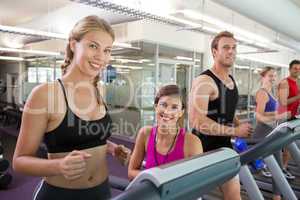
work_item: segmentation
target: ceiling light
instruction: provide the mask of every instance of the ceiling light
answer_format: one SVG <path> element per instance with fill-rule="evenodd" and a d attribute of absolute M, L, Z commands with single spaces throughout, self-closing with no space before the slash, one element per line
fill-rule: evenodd
<path fill-rule="evenodd" d="M 113 47 L 121 48 L 125 48 L 130 49 L 140 50 L 140 48 L 138 47 L 133 47 L 132 44 L 128 43 L 118 42 L 114 42 L 113 45 Z M 115 49 L 114 49 L 112 50 L 117 50 Z"/>
<path fill-rule="evenodd" d="M 268 61 L 261 59 L 254 58 L 243 55 L 237 55 L 238 58 L 243 59 L 249 60 L 261 63 L 269 64 L 270 65 L 284 67 L 288 68 L 288 65 L 280 63 L 279 63 Z"/>
<path fill-rule="evenodd" d="M 249 69 L 250 67 L 249 66 L 245 66 L 235 65 L 234 68 L 237 69 Z"/>
<path fill-rule="evenodd" d="M 192 61 L 193 59 L 189 57 L 179 56 L 174 57 L 179 60 L 187 60 Z"/>
<path fill-rule="evenodd" d="M 220 30 L 215 28 L 204 26 L 202 26 L 202 29 L 209 32 L 214 33 L 219 33 L 220 31 Z"/>
<path fill-rule="evenodd" d="M 195 23 L 188 20 L 178 18 L 178 17 L 171 16 L 167 16 L 168 18 L 177 22 L 181 23 L 185 25 L 188 25 L 194 28 L 201 28 L 202 26 L 201 24 Z"/>
<path fill-rule="evenodd" d="M 23 53 L 33 54 L 42 55 L 58 56 L 62 55 L 58 52 L 43 51 L 35 50 L 20 49 L 8 48 L 0 47 L 0 51 L 8 52 Z"/>
<path fill-rule="evenodd" d="M 245 38 L 246 37 L 239 36 L 235 36 L 236 39 L 242 42 L 244 42 L 248 44 L 252 44 L 255 42 L 253 40 Z"/>
<path fill-rule="evenodd" d="M 250 32 L 242 29 L 238 27 L 226 23 L 222 21 L 207 15 L 190 10 L 183 10 L 179 12 L 181 12 L 186 16 L 190 18 L 191 18 L 204 21 L 208 23 L 210 23 L 219 27 L 226 30 L 230 30 L 231 31 L 247 37 L 262 43 L 267 43 L 271 42 L 270 40 L 261 36 Z"/>
<path fill-rule="evenodd" d="M 132 46 L 132 45 L 128 43 L 114 42 L 114 46 L 118 47 L 127 48 L 131 48 Z"/>
<path fill-rule="evenodd" d="M 56 60 L 55 62 L 58 64 L 60 64 L 64 63 L 64 60 Z"/>
<path fill-rule="evenodd" d="M 142 61 L 138 60 L 126 59 L 116 58 L 115 60 L 120 62 L 123 63 L 144 63 Z"/>
<path fill-rule="evenodd" d="M 115 13 L 121 14 L 139 19 L 144 19 L 158 22 L 163 23 L 179 26 L 181 25 L 171 19 L 167 17 L 158 15 L 153 12 L 153 9 L 151 10 L 152 12 L 144 11 L 136 8 L 128 7 L 127 4 L 127 0 L 125 4 L 121 5 L 115 2 L 113 4 L 111 1 L 103 0 L 71 0 L 71 1 L 95 7 L 108 11 Z"/>
<path fill-rule="evenodd" d="M 166 16 L 167 18 L 172 20 L 178 23 L 180 23 L 186 26 L 190 26 L 188 27 L 183 27 L 182 29 L 186 30 L 191 29 L 201 29 L 210 33 L 215 33 L 213 34 L 220 32 L 220 30 L 210 27 L 205 26 L 201 24 L 189 21 L 190 20 L 181 19 L 177 17 L 171 16 Z"/>
<path fill-rule="evenodd" d="M 143 67 L 136 66 L 132 66 L 120 65 L 113 65 L 115 64 L 111 65 L 116 68 L 124 68 L 128 69 L 137 70 L 143 69 Z"/>
<path fill-rule="evenodd" d="M 153 60 L 147 59 L 142 59 L 138 61 L 142 62 L 151 62 Z"/>
<path fill-rule="evenodd" d="M 0 31 L 5 32 L 17 34 L 20 34 L 32 36 L 37 36 L 50 38 L 63 39 L 67 39 L 67 35 L 58 33 L 54 33 L 42 31 L 30 29 L 25 28 L 21 28 L 17 27 L 9 26 L 0 25 Z"/>
<path fill-rule="evenodd" d="M 259 42 L 255 42 L 254 45 L 264 48 L 268 48 L 270 46 L 267 44 Z"/>
<path fill-rule="evenodd" d="M 18 57 L 3 56 L 0 56 L 0 60 L 16 61 L 24 61 L 24 58 Z"/>
<path fill-rule="evenodd" d="M 66 40 L 68 39 L 68 35 L 67 34 L 48 32 L 42 31 L 30 29 L 17 27 L 0 25 L 0 31 L 5 32 L 17 34 L 27 35 L 32 36 L 47 37 L 45 38 L 61 39 Z M 133 47 L 132 46 L 132 45 L 128 43 L 118 42 L 114 42 L 114 46 L 118 47 L 129 48 L 139 49 L 141 48 Z"/>
<path fill-rule="evenodd" d="M 177 56 L 173 58 L 176 58 L 174 59 L 180 60 L 184 60 L 193 61 L 193 59 L 194 58 L 181 56 Z M 201 60 L 199 59 L 195 59 L 194 61 L 198 62 Z"/>
<path fill-rule="evenodd" d="M 10 35 L 6 34 L 5 36 L 0 38 L 0 43 L 4 45 L 5 47 L 12 48 L 23 48 L 24 46 L 24 42 L 22 38 L 23 37 L 17 37 L 13 34 Z"/>
<path fill-rule="evenodd" d="M 37 58 L 26 58 L 25 61 L 33 62 L 36 61 L 46 61 L 44 60 L 49 61 L 56 61 L 57 63 L 57 60 L 52 59 L 54 58 L 44 57 L 41 57 Z"/>
<path fill-rule="evenodd" d="M 117 69 L 117 72 L 130 72 L 130 69 Z"/>

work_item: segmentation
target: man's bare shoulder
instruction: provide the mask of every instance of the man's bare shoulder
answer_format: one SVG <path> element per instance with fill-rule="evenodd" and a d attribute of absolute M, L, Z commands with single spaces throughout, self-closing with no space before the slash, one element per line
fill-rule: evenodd
<path fill-rule="evenodd" d="M 208 94 L 206 95 L 211 95 L 217 92 L 217 87 L 214 81 L 210 76 L 203 74 L 194 79 L 192 87 L 192 91 L 195 93 L 203 95 Z"/>
<path fill-rule="evenodd" d="M 280 88 L 284 88 L 288 87 L 288 83 L 287 78 L 285 78 L 281 80 L 278 85 L 279 85 Z"/>
<path fill-rule="evenodd" d="M 214 83 L 213 79 L 209 76 L 205 74 L 203 74 L 199 75 L 199 76 L 195 78 L 193 82 L 196 83 L 202 83 L 209 82 Z"/>

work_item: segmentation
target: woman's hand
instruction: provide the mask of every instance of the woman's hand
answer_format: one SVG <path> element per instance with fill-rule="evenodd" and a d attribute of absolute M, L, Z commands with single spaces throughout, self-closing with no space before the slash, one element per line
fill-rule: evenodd
<path fill-rule="evenodd" d="M 130 159 L 131 151 L 131 150 L 123 145 L 117 145 L 114 149 L 114 155 L 123 166 L 127 166 Z"/>
<path fill-rule="evenodd" d="M 290 118 L 291 118 L 291 112 L 289 111 L 279 114 L 276 114 L 276 118 L 275 116 L 276 120 L 286 120 Z"/>
<path fill-rule="evenodd" d="M 75 150 L 71 152 L 68 155 L 61 159 L 60 163 L 59 161 L 59 165 L 60 173 L 68 180 L 74 180 L 79 178 L 83 175 L 86 170 L 86 165 L 87 159 L 91 157 L 91 155 L 83 151 L 79 151 Z"/>

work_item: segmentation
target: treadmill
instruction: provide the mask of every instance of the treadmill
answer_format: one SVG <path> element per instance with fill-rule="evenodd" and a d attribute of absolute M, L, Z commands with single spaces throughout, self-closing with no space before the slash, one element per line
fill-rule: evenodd
<path fill-rule="evenodd" d="M 234 150 L 227 148 L 223 148 L 209 152 L 189 158 L 181 160 L 171 163 L 142 171 L 127 187 L 125 191 L 119 195 L 113 198 L 113 200 L 134 200 L 138 199 L 149 200 L 196 200 L 216 187 L 222 184 L 236 175 L 240 169 L 240 157 Z"/>
<path fill-rule="evenodd" d="M 240 178 L 245 190 L 246 190 L 248 195 L 251 200 L 258 200 L 263 199 L 262 195 L 259 191 L 257 185 L 258 185 L 261 190 L 268 191 L 272 192 L 272 179 L 263 177 L 258 175 L 255 176 L 257 180 L 256 184 L 251 173 L 247 165 L 248 164 L 258 158 L 263 158 L 265 162 L 272 174 L 272 176 L 279 187 L 278 188 L 281 193 L 285 199 L 292 200 L 296 200 L 300 198 L 299 188 L 296 184 L 291 186 L 284 176 L 277 162 L 272 154 L 277 151 L 281 150 L 286 145 L 297 164 L 300 164 L 300 153 L 298 148 L 295 142 L 300 138 L 300 120 L 297 119 L 292 121 L 283 123 L 278 126 L 264 139 L 260 143 L 256 144 L 246 151 L 240 154 L 242 167 L 240 173 Z"/>

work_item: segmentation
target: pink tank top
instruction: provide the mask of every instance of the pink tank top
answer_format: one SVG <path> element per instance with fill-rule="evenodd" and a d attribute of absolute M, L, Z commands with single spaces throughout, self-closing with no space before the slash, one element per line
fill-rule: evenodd
<path fill-rule="evenodd" d="M 146 156 L 146 164 L 145 168 L 147 169 L 174 161 L 179 160 L 184 158 L 184 147 L 185 129 L 181 128 L 175 142 L 174 147 L 168 154 L 164 155 L 163 155 L 156 151 L 155 146 L 156 141 L 157 126 L 153 127 L 152 127 L 150 135 L 148 141 Z"/>

